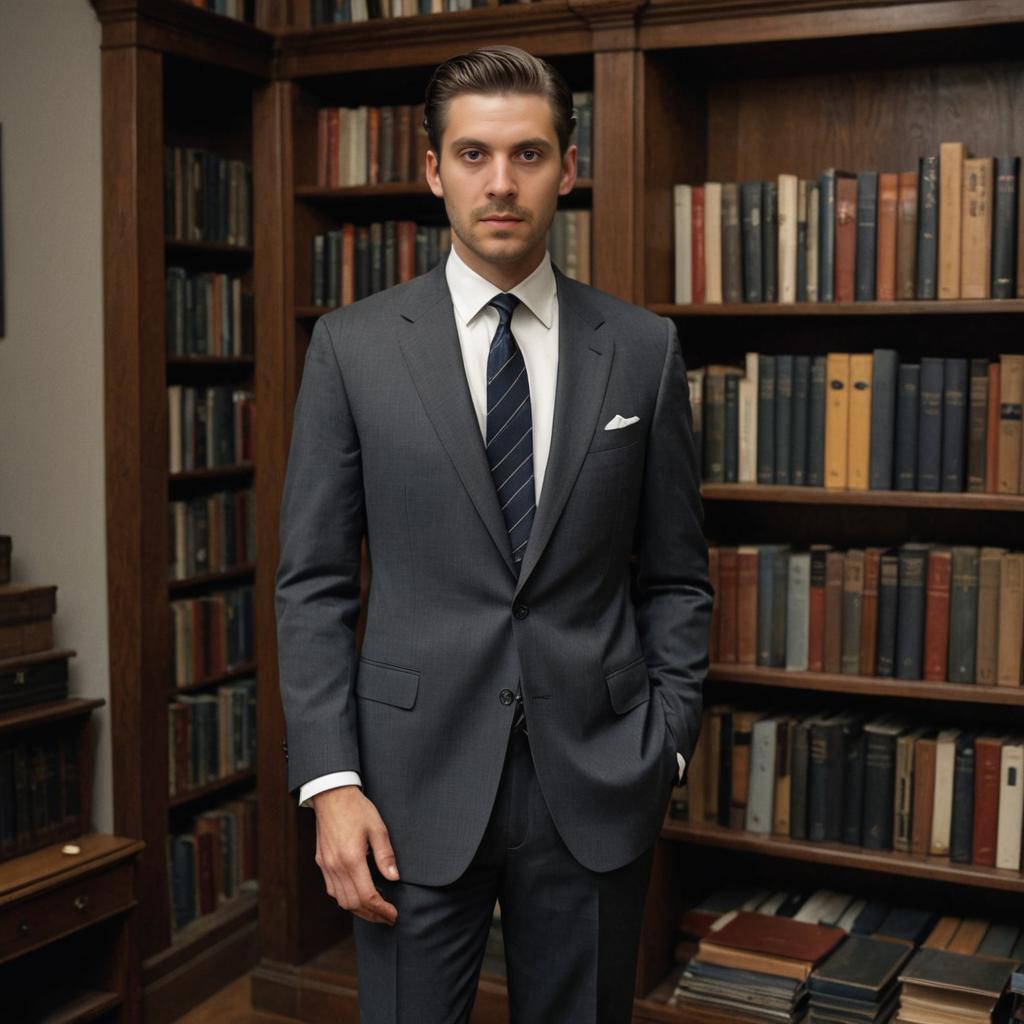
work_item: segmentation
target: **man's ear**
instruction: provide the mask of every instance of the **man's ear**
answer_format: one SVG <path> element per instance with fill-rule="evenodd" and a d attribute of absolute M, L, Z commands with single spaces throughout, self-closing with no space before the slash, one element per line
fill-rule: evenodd
<path fill-rule="evenodd" d="M 433 150 L 428 149 L 426 154 L 425 171 L 426 180 L 434 195 L 439 198 L 443 198 L 443 187 L 440 180 L 439 169 L 439 161 L 436 154 Z"/>
<path fill-rule="evenodd" d="M 570 193 L 575 185 L 577 174 L 577 164 L 578 148 L 576 144 L 572 144 L 567 149 L 562 161 L 562 172 L 558 191 L 558 195 L 566 195 Z"/>

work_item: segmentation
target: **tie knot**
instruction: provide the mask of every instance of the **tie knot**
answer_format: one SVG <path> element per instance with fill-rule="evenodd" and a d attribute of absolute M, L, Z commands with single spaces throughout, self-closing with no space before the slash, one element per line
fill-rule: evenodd
<path fill-rule="evenodd" d="M 497 293 L 487 304 L 496 308 L 499 313 L 500 322 L 500 326 L 508 327 L 513 312 L 520 301 L 518 297 L 510 293 Z"/>

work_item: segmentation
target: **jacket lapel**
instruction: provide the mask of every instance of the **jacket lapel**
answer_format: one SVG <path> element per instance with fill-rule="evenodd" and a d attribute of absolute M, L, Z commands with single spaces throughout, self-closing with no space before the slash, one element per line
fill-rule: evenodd
<path fill-rule="evenodd" d="M 510 542 L 500 507 L 466 377 L 451 298 L 442 259 L 434 269 L 416 280 L 399 312 L 406 322 L 399 346 L 425 411 L 509 571 L 516 576 Z"/>
<path fill-rule="evenodd" d="M 613 338 L 597 333 L 605 318 L 589 301 L 585 289 L 554 267 L 558 296 L 559 350 L 552 437 L 542 491 L 514 593 L 518 596 L 545 549 L 574 485 L 594 432 L 606 389 L 615 347 Z"/>

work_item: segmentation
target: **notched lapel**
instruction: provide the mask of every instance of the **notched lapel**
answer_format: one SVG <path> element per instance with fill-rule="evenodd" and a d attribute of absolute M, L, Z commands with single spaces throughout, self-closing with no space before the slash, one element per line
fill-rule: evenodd
<path fill-rule="evenodd" d="M 517 596 L 542 555 L 573 488 L 595 430 L 603 402 L 614 354 L 614 339 L 601 336 L 599 330 L 605 318 L 588 300 L 585 289 L 554 267 L 558 294 L 559 351 L 552 439 L 540 499 L 519 575 L 516 591 Z"/>
<path fill-rule="evenodd" d="M 501 511 L 466 378 L 450 294 L 442 260 L 433 271 L 418 279 L 419 288 L 412 288 L 400 311 L 401 352 L 425 411 L 509 571 L 516 575 L 509 538 Z"/>

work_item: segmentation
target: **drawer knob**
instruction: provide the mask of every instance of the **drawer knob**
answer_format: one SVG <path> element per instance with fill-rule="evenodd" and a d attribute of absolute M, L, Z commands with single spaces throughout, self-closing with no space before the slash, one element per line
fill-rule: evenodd
<path fill-rule="evenodd" d="M 18 926 L 18 933 L 23 936 L 29 934 L 30 928 L 28 921 L 21 921 Z"/>
<path fill-rule="evenodd" d="M 89 896 L 86 894 L 81 894 L 74 899 L 74 906 L 78 911 L 83 912 L 88 908 L 89 902 Z"/>

